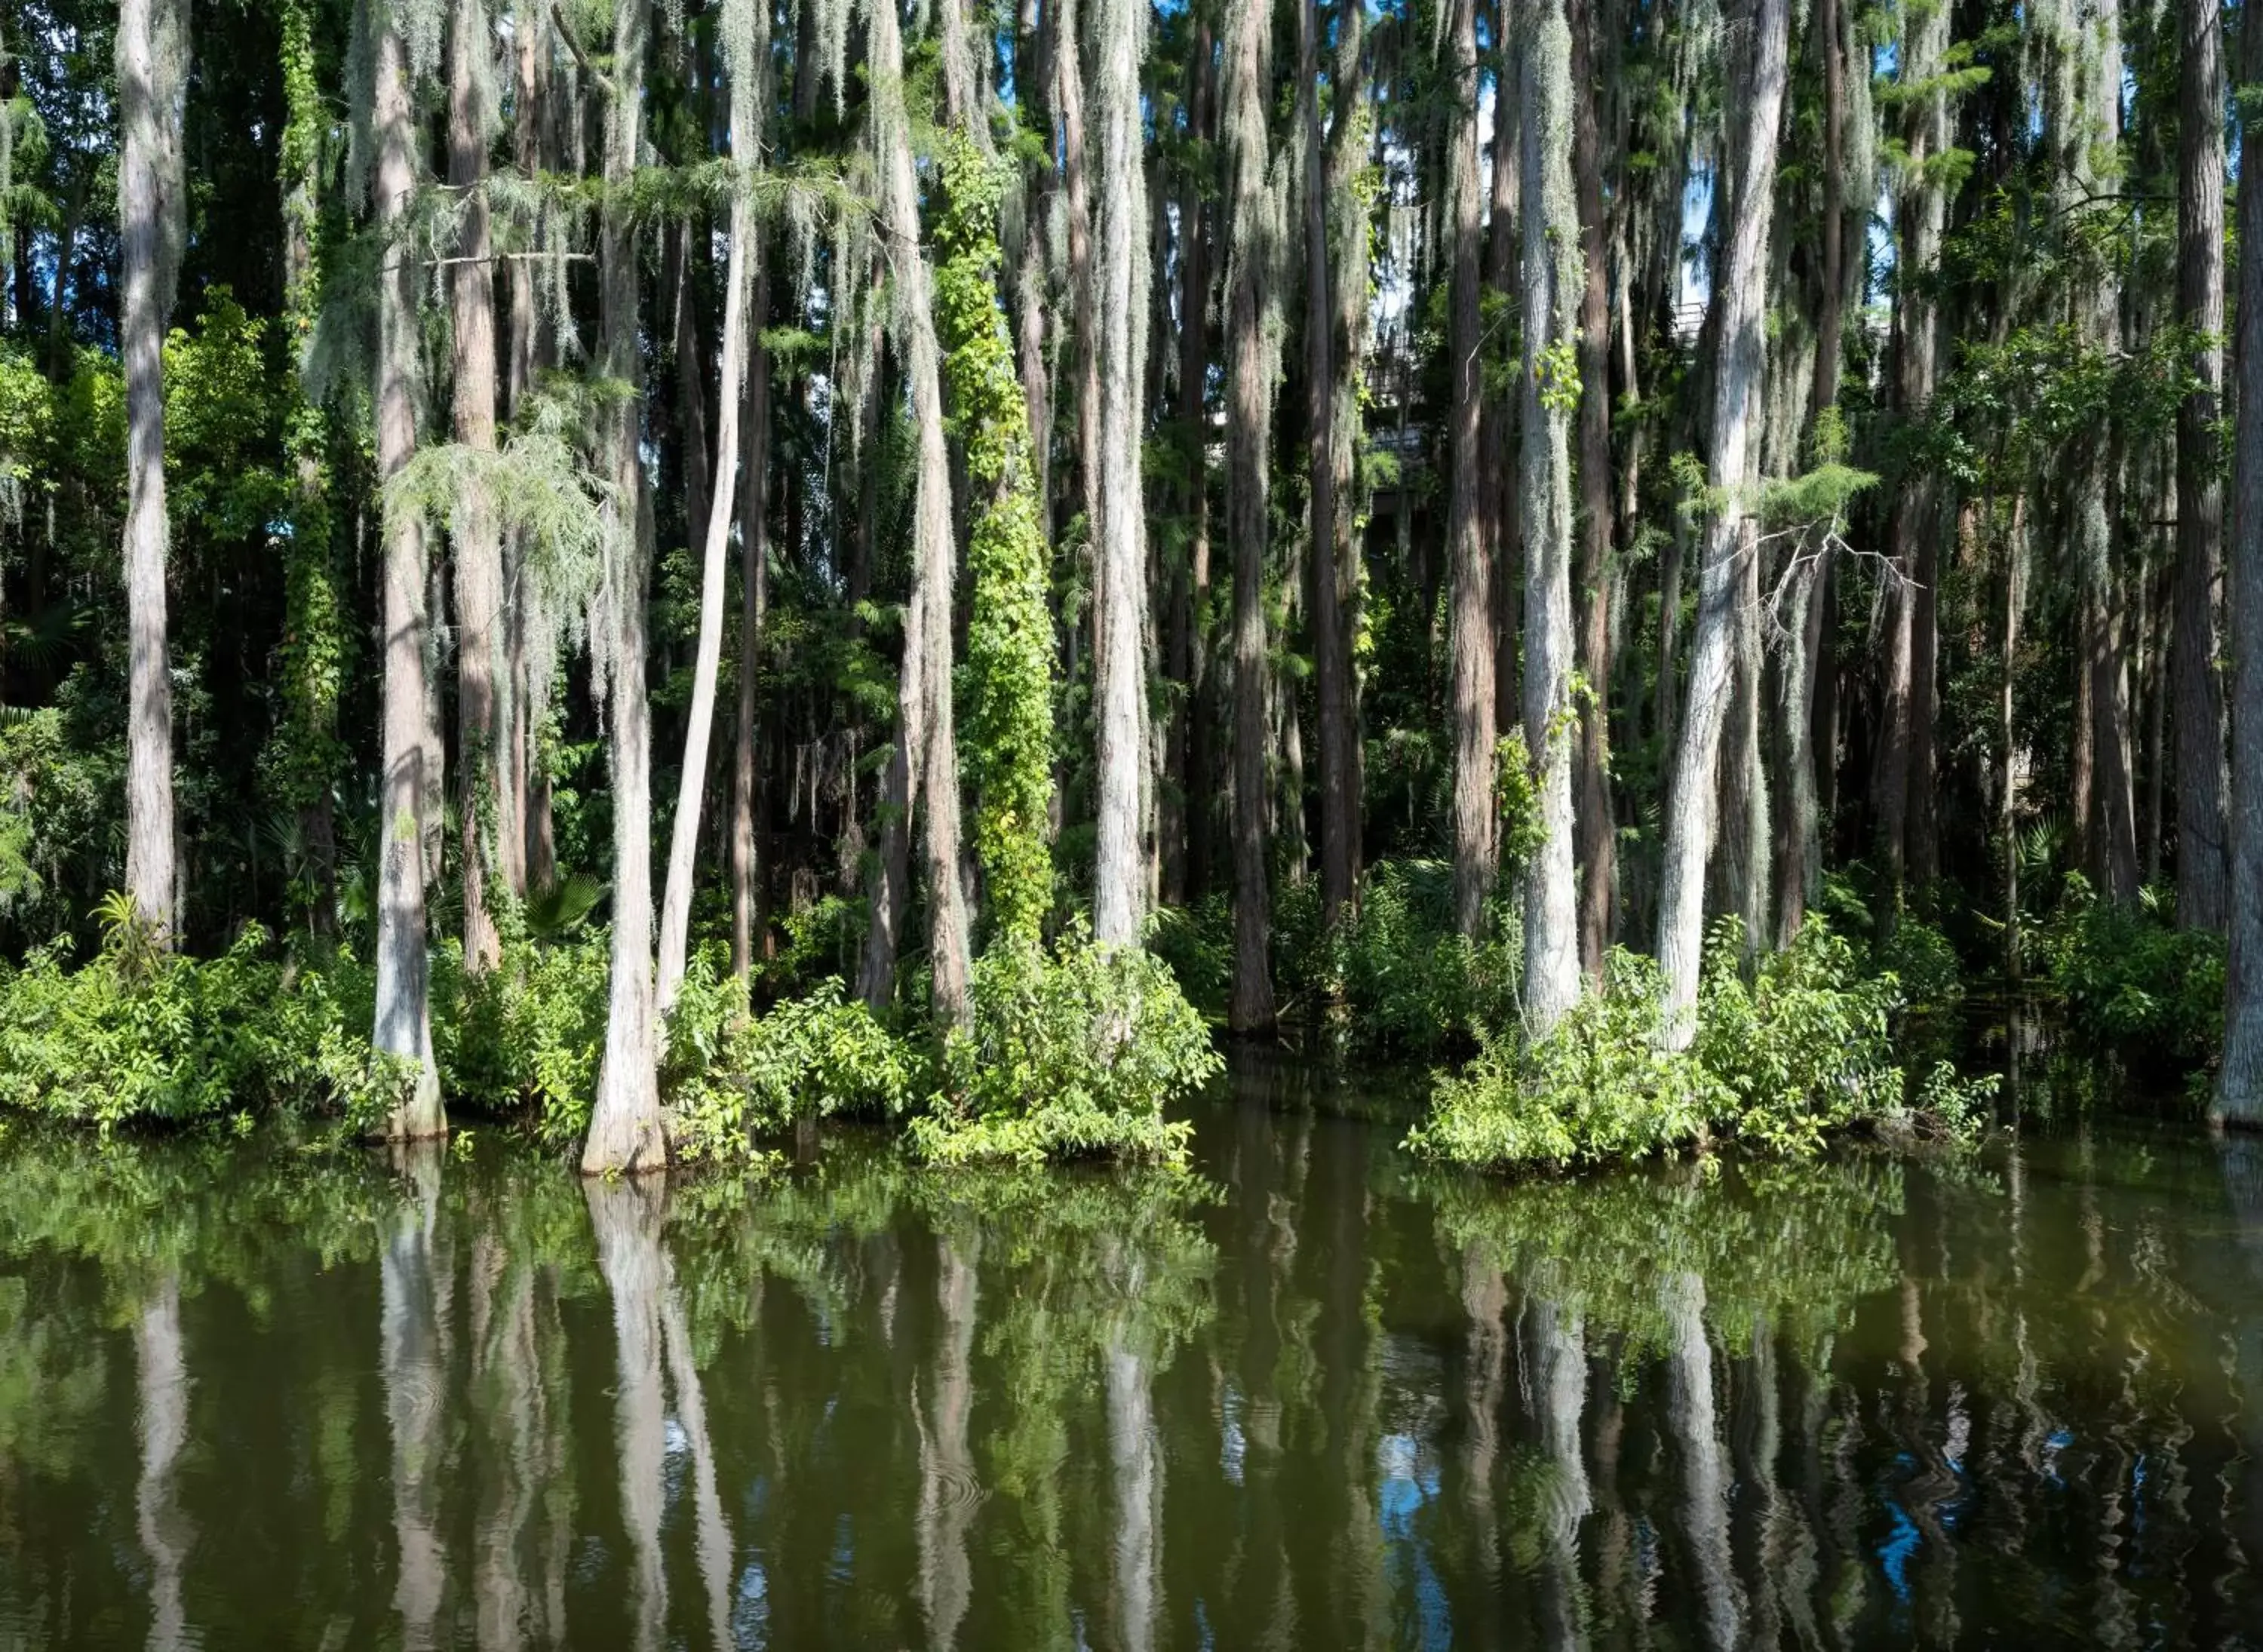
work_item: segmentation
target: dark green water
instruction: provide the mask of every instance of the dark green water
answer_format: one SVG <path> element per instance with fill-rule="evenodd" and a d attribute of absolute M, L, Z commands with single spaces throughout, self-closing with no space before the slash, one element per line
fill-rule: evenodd
<path fill-rule="evenodd" d="M 42 1140 L 0 1145 L 0 1647 L 1175 1648 L 1858 1645 L 2258 1645 L 2263 1627 L 2263 1144 L 2169 1133 L 2037 1139 L 1956 1173 L 1869 1158 L 1778 1172 L 1647 1174 L 1514 1185 L 1415 1174 L 1374 1126 L 1254 1073 L 1198 1112 L 1197 1180 L 1081 1175 L 922 1176 L 855 1137 L 828 1141 L 822 1167 L 761 1189 L 604 1187 L 502 1152 L 307 1170 L 252 1148 L 116 1149 Z"/>

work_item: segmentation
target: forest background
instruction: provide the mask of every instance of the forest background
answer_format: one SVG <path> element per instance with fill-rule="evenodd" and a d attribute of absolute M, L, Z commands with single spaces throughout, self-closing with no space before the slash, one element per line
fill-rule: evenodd
<path fill-rule="evenodd" d="M 102 1126 L 315 1112 L 382 1134 L 437 1134 L 449 1108 L 524 1118 L 595 1171 L 742 1155 L 760 1134 L 842 1107 L 899 1112 L 930 1158 L 1180 1152 L 1163 1105 L 1215 1069 L 1211 1035 L 1293 1029 L 1450 1069 L 1415 1145 L 1474 1162 L 1573 1161 L 1734 1135 L 1797 1148 L 1846 1127 L 1977 1127 L 1987 1090 L 1953 1077 L 1922 1011 L 2040 995 L 2142 1087 L 2179 1075 L 2223 1115 L 2263 1119 L 2263 269 L 2231 264 L 2243 76 L 2263 76 L 2263 34 L 2212 0 L 1421 0 L 879 5 L 762 0 L 20 0 L 0 12 L 0 1099 Z"/>

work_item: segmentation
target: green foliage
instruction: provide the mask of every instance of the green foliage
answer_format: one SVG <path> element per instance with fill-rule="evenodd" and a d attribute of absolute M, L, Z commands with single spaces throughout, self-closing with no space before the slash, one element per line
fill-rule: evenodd
<path fill-rule="evenodd" d="M 1492 1165 L 1565 1164 L 1646 1156 L 1676 1148 L 1699 1136 L 1709 1119 L 1729 1110 L 1729 1096 L 1695 1059 L 1661 1049 L 1663 983 L 1652 961 L 1616 948 L 1609 958 L 1603 990 L 1586 995 L 1544 1038 L 1527 1040 L 1514 1033 L 1486 1033 L 1479 1056 L 1459 1073 L 1442 1073 L 1435 1083 L 1430 1116 L 1407 1137 L 1407 1147 L 1423 1156 L 1462 1163 Z"/>
<path fill-rule="evenodd" d="M 734 989 L 711 957 L 702 956 L 688 972 L 669 1024 L 662 1091 L 669 1097 L 671 1151 L 679 1161 L 694 1165 L 744 1163 L 753 1152 L 756 1139 L 800 1121 L 857 1109 L 899 1114 L 911 1098 L 922 1067 L 907 1045 L 881 1026 L 864 1003 L 848 998 L 839 981 L 829 979 L 804 998 L 778 1004 L 757 1018 L 744 1017 Z"/>
<path fill-rule="evenodd" d="M 949 1034 L 943 1053 L 943 1086 L 929 1112 L 910 1124 L 912 1146 L 923 1157 L 940 1163 L 1095 1156 L 1180 1163 L 1185 1155 L 1189 1127 L 1163 1119 L 1163 1106 L 1223 1070 L 1207 1029 L 1162 961 L 1142 950 L 1098 946 L 1080 929 L 1065 937 L 1050 953 L 1034 946 L 994 946 L 976 963 L 972 975 L 972 1025 Z"/>
<path fill-rule="evenodd" d="M 368 972 L 343 953 L 321 970 L 272 958 L 264 931 L 249 924 L 226 953 L 206 961 L 167 955 L 149 946 L 136 916 L 112 909 L 108 942 L 96 960 L 74 971 L 62 944 L 33 949 L 22 967 L 0 973 L 0 1105 L 110 1129 L 145 1122 L 184 1123 L 270 1110 L 341 1112 L 352 1121 L 375 1118 L 390 1104 L 390 1076 L 372 1060 L 361 1030 L 368 1025 Z"/>
<path fill-rule="evenodd" d="M 1818 1149 L 1826 1135 L 1899 1111 L 1905 1083 L 1893 1059 L 1891 1020 L 1904 1001 L 1898 982 L 1891 975 L 1863 977 L 1855 948 L 1818 920 L 1806 923 L 1790 946 L 1761 959 L 1748 981 L 1737 965 L 1744 946 L 1741 925 L 1733 918 L 1718 923 L 1710 935 L 1692 1054 L 1732 1097 L 1728 1112 L 1716 1119 L 1740 1136 L 1773 1151 L 1801 1156 Z"/>
<path fill-rule="evenodd" d="M 1479 1057 L 1462 1072 L 1438 1076 L 1430 1118 L 1410 1134 L 1409 1146 L 1428 1156 L 1485 1166 L 1566 1165 L 1667 1154 L 1722 1134 L 1776 1156 L 1811 1156 L 1834 1135 L 1857 1130 L 1969 1140 L 1980 1130 L 1993 1083 L 1963 1083 L 1936 1068 L 1910 1102 L 1909 1078 L 1895 1058 L 1894 1022 L 1905 1000 L 1892 974 L 1865 975 L 1858 950 L 1812 917 L 1790 946 L 1745 968 L 1740 925 L 1725 918 L 1711 931 L 1691 1047 L 1679 1054 L 1662 1049 L 1662 983 L 1653 963 L 1615 951 L 1602 991 L 1587 996 L 1546 1035 L 1533 1040 L 1490 1032 Z"/>
<path fill-rule="evenodd" d="M 2100 900 L 2081 873 L 2070 873 L 2058 909 L 2032 938 L 2031 956 L 2063 996 L 2068 1023 L 2079 1036 L 2098 1047 L 2165 1059 L 2173 1066 L 2212 1069 L 2222 1054 L 2227 946 L 2222 933 L 2180 929 L 2162 917 L 2159 900 L 2129 908 Z"/>
<path fill-rule="evenodd" d="M 1522 966 L 1521 924 L 1503 896 L 1483 938 L 1473 941 L 1457 933 L 1453 922 L 1451 866 L 1444 861 L 1405 860 L 1380 863 L 1367 872 L 1357 912 L 1343 931 L 1339 955 L 1348 1035 L 1355 1046 L 1378 1051 L 1428 1055 L 1475 1042 L 1483 1028 L 1505 1025 L 1514 1018 Z"/>
<path fill-rule="evenodd" d="M 994 223 L 1004 175 L 984 162 L 963 134 L 947 143 L 944 168 L 948 205 L 936 231 L 943 260 L 936 277 L 935 312 L 951 398 L 974 499 L 966 553 L 972 584 L 963 682 L 967 710 L 965 746 L 978 801 L 975 837 L 998 938 L 1013 946 L 1036 943 L 1052 904 L 1052 866 L 1045 839 L 1052 798 L 1053 626 L 1048 605 L 1049 568 L 1027 410 L 996 289 L 1000 256 Z"/>

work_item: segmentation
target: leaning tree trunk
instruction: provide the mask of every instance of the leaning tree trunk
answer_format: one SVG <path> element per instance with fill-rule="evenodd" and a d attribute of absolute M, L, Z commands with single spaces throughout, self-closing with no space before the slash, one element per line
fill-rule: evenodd
<path fill-rule="evenodd" d="M 1751 417 L 1764 363 L 1763 304 L 1780 121 L 1786 80 L 1787 0 L 1753 0 L 1743 149 L 1737 169 L 1741 210 L 1734 215 L 1717 301 L 1721 305 L 1720 364 L 1715 378 L 1709 480 L 1721 501 L 1706 525 L 1698 608 L 1681 733 L 1668 795 L 1658 953 L 1667 988 L 1665 1041 L 1671 1048 L 1685 1048 L 1691 1040 L 1702 954 L 1705 869 L 1716 804 L 1716 772 L 1730 688 L 1739 555 L 1755 553 L 1756 529 L 1747 511 L 1753 474 Z"/>
<path fill-rule="evenodd" d="M 748 271 L 755 256 L 756 228 L 748 178 L 739 178 L 733 192 L 713 478 L 708 504 L 693 688 L 662 913 L 656 987 L 657 1007 L 663 1016 L 672 1008 L 685 967 L 690 902 L 720 661 L 730 533 L 734 508 L 741 413 L 748 335 Z M 760 163 L 762 62 L 768 54 L 767 0 L 733 0 L 724 8 L 725 43 L 734 89 L 731 129 L 731 159 L 741 169 Z M 750 628 L 745 644 L 750 650 L 756 639 Z"/>
<path fill-rule="evenodd" d="M 2216 668 L 2215 591 L 2221 571 L 2223 503 L 2216 424 L 2222 412 L 2223 382 L 2225 160 L 2220 0 L 2182 0 L 2179 149 L 2180 179 L 2178 310 L 2199 341 L 2192 365 L 2195 382 L 2180 406 L 2177 436 L 2177 557 L 2173 658 L 2176 742 L 2178 921 L 2187 928 L 2219 929 L 2225 921 L 2223 712 Z"/>
<path fill-rule="evenodd" d="M 1098 719 L 1097 843 L 1093 935 L 1102 945 L 1132 946 L 1139 942 L 1146 902 L 1146 859 L 1141 849 L 1142 801 L 1146 757 L 1144 709 L 1146 557 L 1139 460 L 1148 278 L 1146 192 L 1141 158 L 1139 67 L 1146 33 L 1146 0 L 1097 0 L 1095 17 L 1095 79 L 1093 112 L 1098 141 L 1100 205 L 1093 276 L 1098 333 L 1095 354 L 1099 384 L 1098 452 L 1088 456 L 1096 473 L 1095 543 L 1097 612 L 1095 706 Z"/>
<path fill-rule="evenodd" d="M 1270 386 L 1264 337 L 1264 309 L 1272 260 L 1268 228 L 1266 100 L 1269 79 L 1269 11 L 1261 0 L 1230 0 L 1225 26 L 1224 133 L 1228 156 L 1232 239 L 1227 321 L 1229 511 L 1233 563 L 1233 866 L 1235 948 L 1229 1022 L 1235 1032 L 1260 1032 L 1274 1025 L 1276 1008 L 1269 968 L 1269 902 L 1266 832 L 1269 663 L 1263 583 L 1269 525 Z"/>
<path fill-rule="evenodd" d="M 1339 507 L 1334 436 L 1334 327 L 1327 214 L 1327 170 L 1319 111 L 1318 35 L 1320 28 L 1317 0 L 1303 0 L 1299 7 L 1298 98 L 1305 154 L 1303 206 L 1306 268 L 1305 314 L 1312 633 L 1318 712 L 1321 917 L 1324 928 L 1334 929 L 1353 895 L 1353 843 L 1356 833 L 1355 747 L 1350 701 L 1348 643 L 1341 611 L 1336 517 Z"/>
<path fill-rule="evenodd" d="M 453 523 L 459 680 L 459 800 L 465 968 L 474 975 L 492 967 L 500 959 L 500 939 L 485 895 L 492 844 L 506 829 L 502 793 L 498 787 L 497 683 L 502 672 L 503 576 L 495 512 L 482 482 L 466 482 L 456 504 Z M 481 91 L 490 41 L 487 8 L 481 0 L 453 0 L 451 25 L 449 130 L 449 184 L 465 197 L 452 279 L 453 430 L 459 444 L 487 453 L 495 446 L 496 358 L 494 292 L 485 183 L 488 164 L 486 117 Z"/>
<path fill-rule="evenodd" d="M 1586 55 L 1575 48 L 1562 0 L 1553 0 L 1533 20 L 1522 46 L 1518 101 L 1522 126 L 1522 393 L 1520 495 L 1522 502 L 1525 592 L 1523 728 L 1539 811 L 1539 842 L 1525 875 L 1523 1002 L 1526 1018 L 1535 1034 L 1544 1034 L 1577 1002 L 1580 990 L 1580 914 L 1573 837 L 1572 675 L 1573 642 L 1570 566 L 1573 530 L 1568 428 L 1573 404 L 1583 394 L 1575 366 L 1567 375 L 1566 359 L 1580 326 L 1588 281 L 1573 179 L 1573 129 L 1575 93 L 1572 65 Z M 1587 382 L 1585 396 L 1600 400 L 1606 387 L 1600 379 Z"/>
<path fill-rule="evenodd" d="M 637 162 L 650 0 L 622 0 L 615 18 L 611 100 L 606 110 L 604 174 L 608 191 L 599 230 L 600 363 L 605 374 L 631 390 L 604 413 L 603 458 L 613 489 L 600 615 L 590 629 L 610 696 L 607 718 L 613 815 L 613 891 L 607 1029 L 590 1126 L 581 1163 L 584 1175 L 664 1170 L 668 1155 L 658 1092 L 658 1020 L 654 996 L 651 874 L 650 708 L 646 689 L 647 554 L 636 389 L 641 385 L 636 228 L 625 194 Z"/>
<path fill-rule="evenodd" d="M 188 52 L 186 0 L 122 0 L 114 41 L 121 142 L 117 171 L 121 276 L 119 343 L 126 384 L 127 436 L 127 502 L 123 552 L 129 633 L 127 805 L 127 884 L 141 920 L 163 945 L 170 945 L 177 920 L 170 692 L 168 659 L 166 573 L 169 533 L 165 490 L 163 348 L 185 228 L 181 149 Z M 57 278 L 56 314 L 61 314 L 61 276 Z"/>
<path fill-rule="evenodd" d="M 879 178 L 883 227 L 895 285 L 904 359 L 909 378 L 916 445 L 912 589 L 907 618 L 899 700 L 902 808 L 919 819 L 929 884 L 928 907 L 932 1005 L 938 1022 L 963 1025 L 968 1017 L 968 933 L 960 871 L 958 776 L 953 721 L 951 590 L 954 557 L 951 489 L 929 268 L 920 249 L 919 197 L 904 99 L 901 39 L 893 6 L 873 6 L 870 38 L 872 138 Z"/>
<path fill-rule="evenodd" d="M 2246 258 L 2239 265 L 2240 293 L 2237 308 L 2238 420 L 2235 447 L 2236 511 L 2230 562 L 2228 641 L 2233 671 L 2230 694 L 2231 764 L 2228 854 L 2230 889 L 2225 1047 L 2217 1083 L 2216 1105 L 2224 1116 L 2246 1124 L 2263 1124 L 2263 258 Z M 2243 190 L 2238 196 L 2238 234 L 2248 247 L 2263 246 L 2263 190 Z M 2263 135 L 2247 122 L 2240 129 L 2241 177 L 2263 176 Z M 2244 29 L 2244 79 L 2263 76 L 2263 29 Z"/>
<path fill-rule="evenodd" d="M 373 1049 L 415 1064 L 416 1076 L 389 1117 L 385 1134 L 396 1140 L 430 1137 L 446 1131 L 430 1032 L 426 917 L 425 808 L 427 793 L 428 584 L 423 528 L 414 512 L 385 512 L 383 684 L 380 807 L 380 851 Z M 416 127 L 406 76 L 405 47 L 391 13 L 376 33 L 372 118 L 377 146 L 374 206 L 384 243 L 379 274 L 379 344 L 375 408 L 379 479 L 387 482 L 408 463 L 415 450 L 417 366 L 416 271 L 406 220 L 415 188 Z"/>
<path fill-rule="evenodd" d="M 1466 938 L 1479 933 L 1496 871 L 1494 646 L 1488 548 L 1482 530 L 1484 477 L 1479 443 L 1482 342 L 1479 299 L 1481 228 L 1477 156 L 1478 75 L 1474 0 L 1454 0 L 1450 50 L 1450 121 L 1446 184 L 1450 215 L 1450 489 L 1447 551 L 1450 561 L 1450 611 L 1453 864 L 1457 929 Z"/>

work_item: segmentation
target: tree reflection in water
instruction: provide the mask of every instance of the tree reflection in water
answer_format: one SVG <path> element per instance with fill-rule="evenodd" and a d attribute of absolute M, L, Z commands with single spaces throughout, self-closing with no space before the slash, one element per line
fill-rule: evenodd
<path fill-rule="evenodd" d="M 1178 1648 L 1928 1644 L 2087 1639 L 2221 1644 L 2263 1619 L 2251 1556 L 2263 1547 L 2263 1151 L 2251 1141 L 2121 1132 L 2034 1137 L 1980 1169 L 1859 1156 L 1788 1171 L 1719 1164 L 1515 1184 L 1410 1172 L 1384 1127 L 1263 1086 L 1198 1118 L 1197 1173 L 924 1172 L 850 1134 L 827 1142 L 819 1166 L 761 1183 L 590 1184 L 513 1151 L 329 1157 L 192 1143 L 112 1148 L 28 1137 L 0 1146 L 0 1645 L 808 1646 Z"/>

